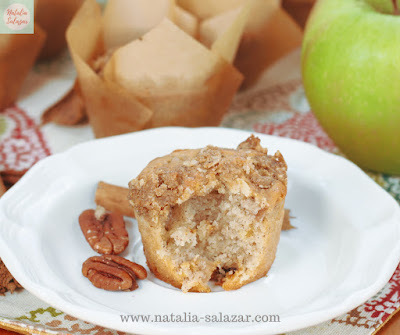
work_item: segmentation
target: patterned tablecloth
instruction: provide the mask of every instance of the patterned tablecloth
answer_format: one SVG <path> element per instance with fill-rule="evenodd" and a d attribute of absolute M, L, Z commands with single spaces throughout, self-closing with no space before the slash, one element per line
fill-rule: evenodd
<path fill-rule="evenodd" d="M 59 98 L 72 85 L 75 75 L 69 56 L 66 54 L 55 62 L 36 65 L 28 79 L 17 106 L 8 109 L 0 113 L 0 171 L 7 169 L 19 170 L 28 168 L 41 159 L 51 154 L 62 151 L 74 144 L 92 139 L 93 135 L 88 125 L 72 128 L 56 126 L 51 124 L 42 127 L 38 126 L 42 111 Z M 237 95 L 228 114 L 223 121 L 222 126 L 249 130 L 262 133 L 293 138 L 299 140 L 309 142 L 327 151 L 340 154 L 332 140 L 324 132 L 311 112 L 305 97 L 301 82 L 300 69 L 300 52 L 296 51 L 280 61 L 265 73 L 259 84 L 250 90 Z M 74 318 L 46 304 L 24 289 L 23 291 L 0 297 L 0 327 L 12 329 L 22 332 L 45 332 L 61 334 L 67 333 L 97 335 L 122 333 L 100 327 Z M 334 319 L 319 325 L 291 333 L 292 335 L 315 334 L 356 334 L 363 335 L 372 334 L 400 308 L 400 267 L 398 267 L 387 285 L 375 296 L 362 305 Z M 400 202 L 400 178 L 381 174 L 369 174 L 372 178 Z"/>

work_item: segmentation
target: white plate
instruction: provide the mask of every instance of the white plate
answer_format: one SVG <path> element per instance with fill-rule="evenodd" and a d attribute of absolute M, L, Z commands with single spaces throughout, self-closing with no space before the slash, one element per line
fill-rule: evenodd
<path fill-rule="evenodd" d="M 226 147 L 234 147 L 248 136 L 248 132 L 218 128 L 160 128 L 81 144 L 63 153 L 46 158 L 31 169 L 0 201 L 0 254 L 6 265 L 21 284 L 32 293 L 53 306 L 71 315 L 90 322 L 122 331 L 147 334 L 154 333 L 172 334 L 221 333 L 271 334 L 295 330 L 331 319 L 357 306 L 379 291 L 387 282 L 400 260 L 400 208 L 394 200 L 357 167 L 345 159 L 327 153 L 309 144 L 283 138 L 261 135 L 262 145 L 268 147 L 272 153 L 279 149 L 287 160 L 289 184 L 286 206 L 296 218 L 292 221 L 297 229 L 282 233 L 275 262 L 267 276 L 236 291 L 204 294 L 182 292 L 150 276 L 149 280 L 140 281 L 140 288 L 132 292 L 108 292 L 97 289 L 81 274 L 82 263 L 94 253 L 84 239 L 78 224 L 78 216 L 85 208 L 94 208 L 94 193 L 98 180 L 124 185 L 141 171 L 150 160 L 178 148 L 197 148 L 210 144 Z M 121 315 L 173 315 L 183 317 L 186 311 L 186 319 L 211 315 L 250 315 L 249 321 L 259 315 L 279 315 L 280 322 L 204 322 L 121 322 Z M 129 249 L 123 255 L 140 263 L 145 263 L 136 222 L 132 219 L 128 226 L 131 239 Z"/>

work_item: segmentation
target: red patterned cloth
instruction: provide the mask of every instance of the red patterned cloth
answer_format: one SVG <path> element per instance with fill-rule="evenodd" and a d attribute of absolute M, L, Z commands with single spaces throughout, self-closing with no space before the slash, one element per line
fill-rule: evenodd
<path fill-rule="evenodd" d="M 4 112 L 0 113 L 1 122 L 2 126 L 0 132 L 0 171 L 5 170 L 24 170 L 29 168 L 39 160 L 51 154 L 50 150 L 38 126 L 27 114 L 17 107 L 13 107 L 5 110 Z"/>
<path fill-rule="evenodd" d="M 256 132 L 278 136 L 286 137 L 311 143 L 327 151 L 334 151 L 335 147 L 334 143 L 323 130 L 316 118 L 312 113 L 308 113 L 304 114 L 297 114 L 281 124 L 267 123 L 258 123 L 254 124 L 253 128 Z"/>

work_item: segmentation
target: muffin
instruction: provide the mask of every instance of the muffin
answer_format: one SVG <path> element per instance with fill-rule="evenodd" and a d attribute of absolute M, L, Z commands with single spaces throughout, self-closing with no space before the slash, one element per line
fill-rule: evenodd
<path fill-rule="evenodd" d="M 239 39 L 229 34 L 223 35 L 219 40 L 220 48 L 216 51 L 207 48 L 187 33 L 188 30 L 197 31 L 197 20 L 193 18 L 194 22 L 177 9 L 171 19 L 163 18 L 158 24 L 154 21 L 155 26 L 142 36 L 138 25 L 135 33 L 129 29 L 141 22 L 131 22 L 133 26 L 126 21 L 133 15 L 120 15 L 121 7 L 125 7 L 127 14 L 135 1 L 109 1 L 103 17 L 100 5 L 94 0 L 85 0 L 80 9 L 74 17 L 66 32 L 66 38 L 77 72 L 79 84 L 79 92 L 82 97 L 89 121 L 96 137 L 102 137 L 162 126 L 184 126 L 191 127 L 219 125 L 243 79 L 242 74 L 228 61 L 220 53 L 226 49 L 235 51 Z M 142 13 L 142 24 L 151 22 L 145 19 L 151 14 Z M 237 32 L 233 21 L 230 31 Z M 110 40 L 114 41 L 118 45 L 109 45 Z M 148 3 L 144 1 L 143 5 L 148 9 Z M 108 34 L 103 35 L 108 28 Z M 109 47 L 107 51 L 105 44 Z"/>
<path fill-rule="evenodd" d="M 268 156 L 267 149 L 261 147 L 260 140 L 252 135 L 235 149 L 226 149 L 210 146 L 200 149 L 177 150 L 166 156 L 157 158 L 150 162 L 138 176 L 129 183 L 130 192 L 129 201 L 133 207 L 141 235 L 148 266 L 156 277 L 186 292 L 210 292 L 209 281 L 214 281 L 225 290 L 235 290 L 266 275 L 274 261 L 284 216 L 284 205 L 287 188 L 286 163 L 280 152 Z"/>

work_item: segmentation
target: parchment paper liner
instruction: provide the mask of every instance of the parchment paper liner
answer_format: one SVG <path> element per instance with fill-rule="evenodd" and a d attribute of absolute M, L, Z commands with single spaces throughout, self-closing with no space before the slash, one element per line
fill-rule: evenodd
<path fill-rule="evenodd" d="M 187 91 L 172 95 L 155 96 L 142 101 L 131 92 L 115 83 L 105 80 L 98 74 L 94 72 L 90 65 L 91 61 L 104 53 L 103 30 L 100 6 L 93 0 L 86 0 L 71 23 L 67 31 L 67 40 L 78 75 L 80 87 L 85 103 L 89 120 L 96 137 L 102 137 L 140 130 L 151 127 L 168 126 L 215 126 L 219 124 L 242 80 L 242 75 L 228 62 L 221 60 L 222 66 L 206 83 L 203 89 L 192 91 Z"/>
<path fill-rule="evenodd" d="M 35 62 L 44 43 L 46 36 L 45 32 L 37 25 L 34 26 L 34 34 L 0 34 L 0 110 L 10 106 L 15 102 L 17 98 L 23 83 L 27 75 Z"/>

